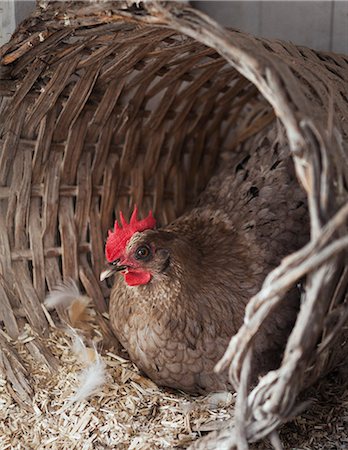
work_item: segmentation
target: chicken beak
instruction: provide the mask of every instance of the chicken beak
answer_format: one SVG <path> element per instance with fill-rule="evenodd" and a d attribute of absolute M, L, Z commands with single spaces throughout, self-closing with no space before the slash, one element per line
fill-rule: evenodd
<path fill-rule="evenodd" d="M 114 268 L 110 268 L 103 270 L 100 275 L 100 281 L 104 281 L 105 279 L 109 277 L 115 273 L 115 272 Z"/>
<path fill-rule="evenodd" d="M 116 264 L 107 268 L 103 271 L 101 272 L 100 277 L 100 281 L 103 281 L 111 276 L 115 273 L 119 271 L 126 270 L 127 268 L 127 266 L 123 265 L 116 265 Z"/>

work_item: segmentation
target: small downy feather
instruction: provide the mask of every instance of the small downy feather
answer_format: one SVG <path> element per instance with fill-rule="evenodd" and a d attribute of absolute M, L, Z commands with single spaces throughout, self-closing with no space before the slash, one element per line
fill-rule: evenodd
<path fill-rule="evenodd" d="M 90 319 L 90 315 L 87 309 L 90 303 L 90 298 L 85 296 L 81 296 L 73 301 L 68 309 L 68 313 L 70 321 L 73 326 L 77 326 L 86 322 Z"/>
<path fill-rule="evenodd" d="M 49 294 L 46 298 L 44 303 L 48 310 L 61 306 L 67 310 L 70 322 L 72 326 L 76 326 L 80 323 L 88 321 L 89 317 L 87 309 L 90 302 L 90 298 L 81 294 L 77 285 L 74 280 L 69 279 L 56 286 Z"/>
<path fill-rule="evenodd" d="M 76 357 L 79 362 L 86 365 L 93 363 L 97 360 L 98 355 L 97 351 L 93 345 L 93 348 L 86 346 L 81 336 L 77 332 L 74 328 L 68 326 L 67 333 L 71 336 L 72 342 L 72 350 Z"/>
<path fill-rule="evenodd" d="M 105 383 L 107 378 L 106 371 L 106 366 L 99 355 L 95 352 L 96 358 L 95 362 L 88 366 L 80 372 L 79 379 L 80 384 L 75 394 L 71 399 L 73 402 L 77 402 L 82 401 L 86 399 L 91 395 L 97 392 Z"/>
<path fill-rule="evenodd" d="M 79 386 L 71 401 L 74 402 L 82 401 L 86 399 L 91 395 L 95 393 L 104 385 L 107 380 L 106 366 L 101 357 L 98 353 L 95 347 L 91 348 L 86 346 L 80 335 L 70 326 L 67 331 L 70 335 L 72 339 L 72 349 L 79 361 L 86 365 L 85 369 L 82 370 L 79 375 Z"/>
<path fill-rule="evenodd" d="M 47 309 L 52 309 L 58 306 L 66 307 L 70 306 L 72 302 L 82 296 L 75 281 L 71 279 L 67 279 L 69 280 L 63 281 L 59 284 L 49 293 L 44 302 Z"/>

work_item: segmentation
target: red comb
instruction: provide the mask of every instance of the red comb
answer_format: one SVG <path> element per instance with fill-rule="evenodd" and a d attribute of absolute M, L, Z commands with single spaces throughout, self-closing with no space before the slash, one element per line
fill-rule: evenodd
<path fill-rule="evenodd" d="M 114 231 L 110 230 L 108 236 L 106 243 L 105 254 L 108 261 L 112 262 L 120 258 L 128 242 L 135 232 L 140 232 L 148 229 L 152 229 L 156 226 L 156 221 L 153 216 L 151 210 L 147 217 L 139 221 L 137 218 L 137 208 L 136 205 L 128 224 L 120 210 L 120 218 L 122 226 L 120 227 L 116 219 L 114 226 Z"/>

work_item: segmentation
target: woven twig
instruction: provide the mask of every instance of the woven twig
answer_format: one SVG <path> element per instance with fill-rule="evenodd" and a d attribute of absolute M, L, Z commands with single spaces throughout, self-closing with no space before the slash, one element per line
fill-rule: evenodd
<path fill-rule="evenodd" d="M 207 448 L 247 448 L 249 442 L 270 435 L 273 446 L 280 446 L 275 429 L 295 411 L 298 392 L 339 362 L 347 352 L 347 270 L 348 102 L 348 60 L 347 56 L 319 52 L 287 43 L 259 39 L 243 33 L 225 30 L 214 21 L 183 3 L 149 1 L 140 7 L 130 2 L 40 2 L 38 12 L 21 24 L 9 43 L 1 48 L 0 123 L 2 151 L 0 155 L 0 223 L 1 319 L 10 338 L 16 339 L 25 320 L 42 335 L 47 331 L 48 324 L 41 303 L 46 291 L 68 277 L 78 281 L 95 302 L 100 324 L 106 334 L 110 333 L 102 315 L 109 290 L 97 281 L 104 262 L 103 239 L 118 209 L 128 213 L 135 202 L 145 210 L 152 208 L 163 225 L 171 221 L 192 204 L 211 176 L 220 151 L 236 151 L 251 138 L 262 140 L 264 129 L 277 117 L 282 123 L 294 160 L 297 176 L 307 195 L 311 221 L 311 241 L 302 249 L 286 258 L 266 279 L 262 289 L 248 304 L 244 324 L 232 341 L 219 367 L 230 366 L 231 380 L 238 391 L 235 428 L 221 431 L 195 444 Z M 303 276 L 307 278 L 301 310 L 279 370 L 267 374 L 252 391 L 248 393 L 248 363 L 257 330 L 291 285 Z M 19 402 L 23 399 L 19 393 L 30 390 L 19 356 L 6 350 L 0 364 L 8 375 Z M 51 366 L 55 361 L 46 350 L 31 348 Z"/>

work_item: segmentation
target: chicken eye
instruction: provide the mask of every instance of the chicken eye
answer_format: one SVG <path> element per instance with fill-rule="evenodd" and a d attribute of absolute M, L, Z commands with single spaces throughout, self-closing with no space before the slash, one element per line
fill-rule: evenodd
<path fill-rule="evenodd" d="M 146 245 L 141 245 L 143 246 L 138 247 L 135 252 L 135 257 L 136 259 L 145 261 L 150 259 L 152 255 L 151 256 L 151 251 L 150 247 Z"/>

